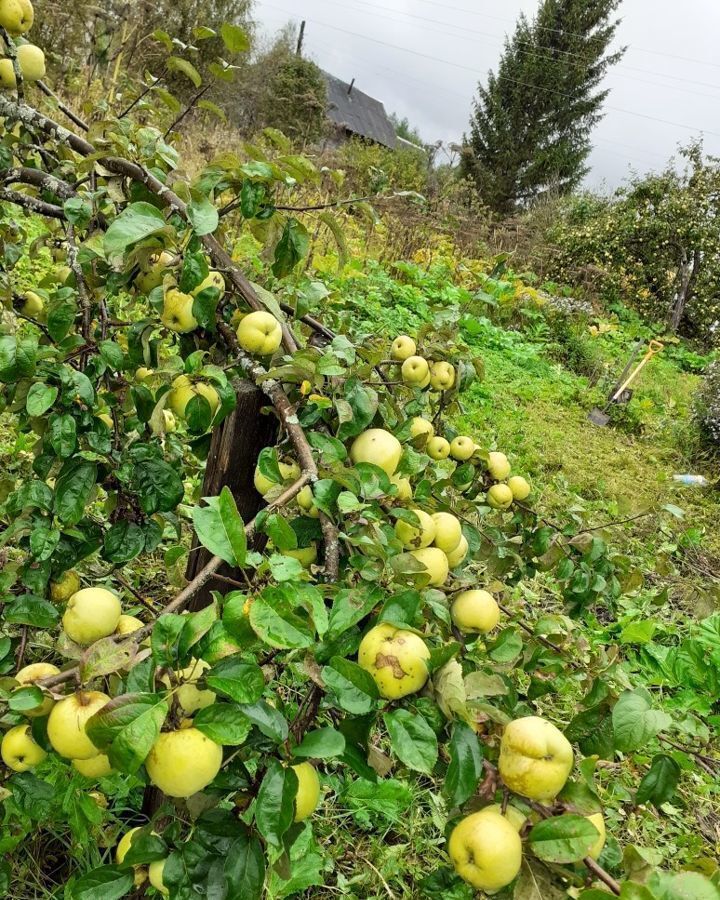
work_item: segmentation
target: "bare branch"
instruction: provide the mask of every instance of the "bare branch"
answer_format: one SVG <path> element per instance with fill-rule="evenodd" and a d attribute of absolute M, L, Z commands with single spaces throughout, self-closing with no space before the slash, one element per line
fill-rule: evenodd
<path fill-rule="evenodd" d="M 39 79 L 35 85 L 47 96 L 51 98 L 56 102 L 58 109 L 62 112 L 78 127 L 85 132 L 89 132 L 89 126 L 62 102 L 59 98 L 46 83 Z"/>
<path fill-rule="evenodd" d="M 0 199 L 21 207 L 30 212 L 36 213 L 45 217 L 62 220 L 66 218 L 64 210 L 59 206 L 51 204 L 34 197 L 15 191 L 3 188 L 0 188 Z"/>

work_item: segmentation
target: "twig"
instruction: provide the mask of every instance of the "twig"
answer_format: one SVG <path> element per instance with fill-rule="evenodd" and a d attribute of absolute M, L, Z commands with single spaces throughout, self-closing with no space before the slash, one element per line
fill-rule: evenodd
<path fill-rule="evenodd" d="M 45 82 L 38 80 L 36 84 L 40 91 L 55 101 L 59 110 L 65 114 L 72 122 L 82 130 L 88 132 L 90 127 L 62 102 L 59 98 Z"/>
<path fill-rule="evenodd" d="M 11 61 L 16 83 L 16 91 L 19 102 L 23 102 L 24 98 L 24 90 L 22 73 L 17 54 L 17 48 L 15 43 L 5 28 L 0 25 L 0 35 L 6 45 L 8 57 Z"/>
<path fill-rule="evenodd" d="M 118 118 L 125 118 L 139 102 L 155 87 L 162 82 L 167 72 L 167 66 L 164 66 L 159 76 L 154 80 L 152 84 L 148 85 L 129 106 L 118 115 Z"/>
<path fill-rule="evenodd" d="M 19 670 L 22 666 L 27 643 L 28 633 L 28 625 L 22 625 L 20 642 L 17 649 L 16 656 L 16 668 Z"/>
<path fill-rule="evenodd" d="M 171 124 L 166 131 L 164 135 L 164 139 L 167 139 L 172 131 L 181 123 L 192 110 L 199 99 L 200 99 L 213 87 L 215 82 L 211 81 L 198 91 L 196 93 L 190 100 L 187 106 Z"/>
<path fill-rule="evenodd" d="M 155 605 L 150 600 L 146 598 L 136 589 L 116 570 L 111 573 L 111 577 L 117 581 L 137 599 L 141 603 L 154 614 L 156 611 Z"/>
<path fill-rule="evenodd" d="M 534 630 L 523 621 L 518 619 L 517 623 L 525 632 L 533 637 L 542 644 L 561 656 L 565 651 L 561 647 L 555 644 L 543 636 L 535 634 Z M 498 602 L 498 606 L 501 611 L 510 618 L 513 618 L 513 614 L 509 608 Z M 582 668 L 575 660 L 566 659 L 567 664 L 572 668 L 577 669 Z"/>
<path fill-rule="evenodd" d="M 90 341 L 90 334 L 92 326 L 92 309 L 85 282 L 83 272 L 78 260 L 78 249 L 75 240 L 74 226 L 70 224 L 67 230 L 67 257 L 69 265 L 75 276 L 77 291 L 82 313 L 82 334 L 86 343 Z M 80 368 L 84 369 L 86 359 L 83 353 L 80 362 Z"/>
<path fill-rule="evenodd" d="M 322 204 L 300 207 L 286 206 L 278 205 L 273 208 L 281 211 L 302 212 L 306 212 L 317 211 L 332 208 L 336 208 L 357 203 L 370 201 L 373 197 L 369 196 L 356 198 Z"/>

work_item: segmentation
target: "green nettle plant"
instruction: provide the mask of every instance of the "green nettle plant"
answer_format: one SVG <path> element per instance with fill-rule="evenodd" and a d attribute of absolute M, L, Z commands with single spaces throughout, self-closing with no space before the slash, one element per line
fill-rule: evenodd
<path fill-rule="evenodd" d="M 606 648 L 572 650 L 572 619 L 546 617 L 530 626 L 524 611 L 499 595 L 525 577 L 553 573 L 572 610 L 613 603 L 625 574 L 596 535 L 544 523 L 528 504 L 531 488 L 502 455 L 451 429 L 460 394 L 478 375 L 453 320 L 392 341 L 376 336 L 355 344 L 308 314 L 325 296 L 303 273 L 310 242 L 306 227 L 274 205 L 292 184 L 321 177 L 309 160 L 287 154 L 242 160 L 227 152 L 190 182 L 170 138 L 154 124 L 156 98 L 151 88 L 130 114 L 86 124 L 74 113 L 72 131 L 27 103 L 16 38 L 22 26 L 3 16 L 16 0 L 0 0 L 0 23 L 16 85 L 0 96 L 2 319 L 0 366 L 4 420 L 17 430 L 18 467 L 4 483 L 0 708 L 3 764 L 0 884 L 11 897 L 21 851 L 48 827 L 64 836 L 57 846 L 35 845 L 40 873 L 49 854 L 66 898 L 119 898 L 136 892 L 182 898 L 261 898 L 291 880 L 329 784 L 356 782 L 379 797 L 389 768 L 412 789 L 418 778 L 433 778 L 442 789 L 438 817 L 446 824 L 448 862 L 418 885 L 418 896 L 467 898 L 475 889 L 538 898 L 544 883 L 588 900 L 614 895 L 645 900 L 716 897 L 718 888 L 699 874 L 643 870 L 644 884 L 620 881 L 620 852 L 606 828 L 592 776 L 598 759 L 651 750 L 634 801 L 659 806 L 673 795 L 682 760 L 691 767 L 693 723 L 659 710 L 648 692 L 632 688 Z M 252 285 L 227 249 L 244 226 L 264 242 L 269 268 Z M 535 704 L 582 680 L 584 704 L 569 724 L 540 717 Z M 27 290 L 28 269 L 41 246 L 53 250 L 53 270 Z M 238 479 L 233 466 L 256 442 L 260 422 L 275 435 Z M 178 570 L 192 538 L 203 562 L 185 583 Z M 242 35 L 228 25 L 221 32 L 229 53 L 244 46 Z M 198 501 L 195 482 L 207 457 L 205 483 L 219 488 Z M 125 823 L 114 844 L 98 839 L 106 823 Z M 242 417 L 253 394 L 262 394 L 253 421 Z M 230 453 L 216 453 L 218 436 L 232 435 Z"/>

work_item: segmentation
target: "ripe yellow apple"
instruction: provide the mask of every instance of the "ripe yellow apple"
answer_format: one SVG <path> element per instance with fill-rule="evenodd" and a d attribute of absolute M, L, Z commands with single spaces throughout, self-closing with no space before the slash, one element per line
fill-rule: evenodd
<path fill-rule="evenodd" d="M 436 533 L 436 527 L 432 516 L 420 509 L 409 510 L 419 519 L 417 525 L 401 520 L 396 520 L 395 529 L 396 535 L 406 549 L 419 549 L 427 547 L 432 544 Z"/>
<path fill-rule="evenodd" d="M 434 433 L 434 427 L 432 423 L 422 417 L 415 417 L 412 419 L 410 431 L 412 438 L 416 438 L 422 435 L 427 435 L 428 439 L 433 437 Z"/>
<path fill-rule="evenodd" d="M 22 314 L 30 318 L 36 318 L 40 317 L 44 310 L 44 301 L 38 294 L 32 291 L 28 291 L 23 294 L 24 302 L 21 308 Z"/>
<path fill-rule="evenodd" d="M 294 822 L 300 822 L 310 816 L 315 810 L 318 804 L 320 795 L 320 784 L 316 769 L 308 761 L 291 766 L 298 779 L 298 788 L 295 800 L 295 813 Z"/>
<path fill-rule="evenodd" d="M 128 635 L 144 627 L 144 623 L 137 617 L 125 614 L 121 614 L 115 630 L 115 634 L 122 635 Z"/>
<path fill-rule="evenodd" d="M 40 662 L 26 666 L 17 672 L 15 677 L 20 685 L 29 685 L 33 684 L 40 679 L 59 674 L 61 670 L 56 666 L 49 663 Z M 25 710 L 25 715 L 31 718 L 44 716 L 49 714 L 54 705 L 54 701 L 52 697 L 46 696 L 38 707 L 29 710 Z"/>
<path fill-rule="evenodd" d="M 16 36 L 26 33 L 32 26 L 34 19 L 34 11 L 30 0 L 0 0 L 0 26 L 6 28 L 11 35 Z"/>
<path fill-rule="evenodd" d="M 455 369 L 453 365 L 444 361 L 440 361 L 433 363 L 430 372 L 430 386 L 437 391 L 443 391 L 451 389 L 455 382 Z"/>
<path fill-rule="evenodd" d="M 444 437 L 436 436 L 429 439 L 425 449 L 427 454 L 434 460 L 445 460 L 450 454 L 450 444 Z"/>
<path fill-rule="evenodd" d="M 497 603 L 492 595 L 488 591 L 478 589 L 461 592 L 455 597 L 451 607 L 451 616 L 454 624 L 461 632 L 487 634 L 497 625 L 500 617 L 500 611 Z"/>
<path fill-rule="evenodd" d="M 261 356 L 265 356 L 276 352 L 282 343 L 282 327 L 280 323 L 271 313 L 263 311 L 254 311 L 243 317 L 240 322 L 237 329 L 237 336 L 239 344 L 246 352 Z"/>
<path fill-rule="evenodd" d="M 508 479 L 507 484 L 511 491 L 515 500 L 521 501 L 526 499 L 531 492 L 531 486 L 523 476 L 513 476 Z"/>
<path fill-rule="evenodd" d="M 9 58 L 0 58 L 0 89 L 13 89 L 16 85 L 16 79 L 12 62 Z"/>
<path fill-rule="evenodd" d="M 453 569 L 461 564 L 468 554 L 469 548 L 468 542 L 464 535 L 463 535 L 457 547 L 451 552 L 446 554 L 448 560 L 449 568 Z"/>
<path fill-rule="evenodd" d="M 37 744 L 33 738 L 28 724 L 22 724 L 10 728 L 5 734 L 0 745 L 0 754 L 5 765 L 17 772 L 25 772 L 39 764 L 46 757 L 46 752 Z"/>
<path fill-rule="evenodd" d="M 210 270 L 208 275 L 197 287 L 193 289 L 192 294 L 195 297 L 199 295 L 203 290 L 210 288 L 215 288 L 219 291 L 221 296 L 225 293 L 226 287 L 225 280 L 221 273 L 213 270 Z"/>
<path fill-rule="evenodd" d="M 296 498 L 298 505 L 306 515 L 312 518 L 319 518 L 320 512 L 318 508 L 315 504 L 312 489 L 309 485 L 305 485 Z"/>
<path fill-rule="evenodd" d="M 429 374 L 429 363 L 422 357 L 414 355 L 407 358 L 403 363 L 401 367 L 401 373 L 402 379 L 406 385 L 414 387 L 422 386 Z"/>
<path fill-rule="evenodd" d="M 287 482 L 294 482 L 300 477 L 301 471 L 299 466 L 296 462 L 291 460 L 290 462 L 279 461 L 278 465 L 283 484 Z M 272 490 L 280 486 L 275 482 L 270 480 L 262 473 L 259 467 L 256 467 L 254 475 L 254 485 L 257 491 L 264 497 Z"/>
<path fill-rule="evenodd" d="M 222 748 L 193 727 L 161 733 L 145 761 L 145 766 L 152 783 L 170 797 L 186 798 L 202 790 L 212 782 L 220 770 L 223 755 Z"/>
<path fill-rule="evenodd" d="M 198 660 L 193 658 L 188 666 L 176 673 L 176 682 L 182 682 L 176 691 L 175 695 L 180 706 L 184 713 L 190 715 L 215 703 L 217 696 L 212 690 L 198 688 L 197 684 L 201 679 L 205 671 L 211 668 L 210 664 L 204 660 Z M 167 674 L 160 679 L 170 689 L 171 681 Z"/>
<path fill-rule="evenodd" d="M 376 683 L 381 696 L 387 699 L 397 699 L 419 691 L 425 684 L 429 676 L 427 665 L 430 653 L 423 639 L 414 633 L 397 628 L 384 622 L 370 629 L 361 641 L 358 653 L 358 664 L 370 673 Z"/>
<path fill-rule="evenodd" d="M 73 570 L 68 570 L 62 574 L 59 578 L 50 582 L 50 595 L 52 600 L 56 602 L 65 602 L 80 589 L 80 580 L 78 574 Z"/>
<path fill-rule="evenodd" d="M 38 47 L 29 43 L 17 46 L 17 57 L 23 79 L 28 82 L 34 82 L 45 77 L 46 71 L 45 60 L 45 56 L 42 50 Z"/>
<path fill-rule="evenodd" d="M 505 454 L 495 451 L 488 453 L 488 459 L 487 464 L 489 473 L 494 480 L 501 481 L 507 478 L 511 470 L 510 464 Z"/>
<path fill-rule="evenodd" d="M 403 362 L 416 354 L 417 349 L 416 342 L 410 337 L 406 335 L 401 335 L 392 342 L 391 349 L 391 355 L 392 359 L 399 362 Z"/>
<path fill-rule="evenodd" d="M 411 551 L 411 553 L 425 568 L 430 576 L 429 585 L 438 587 L 444 584 L 447 580 L 449 573 L 449 564 L 447 555 L 437 547 L 427 547 L 420 549 Z"/>
<path fill-rule="evenodd" d="M 553 800 L 565 785 L 573 765 L 573 750 L 569 742 L 554 724 L 538 716 L 528 716 L 513 721 L 506 726 L 502 737 L 498 767 L 502 780 L 510 790 L 534 800 L 544 801 Z"/>
<path fill-rule="evenodd" d="M 140 272 L 134 282 L 136 287 L 141 293 L 148 294 L 155 288 L 161 286 L 166 271 L 173 262 L 174 258 L 173 254 L 168 251 L 163 251 L 160 253 L 150 254 L 141 266 Z"/>
<path fill-rule="evenodd" d="M 163 873 L 167 859 L 153 861 L 148 868 L 148 872 L 150 884 L 163 895 L 169 895 L 169 890 L 165 885 L 163 879 Z"/>
<path fill-rule="evenodd" d="M 482 812 L 488 812 L 492 811 L 500 815 L 503 815 L 511 825 L 515 828 L 518 833 L 522 830 L 527 820 L 528 816 L 515 806 L 508 805 L 503 814 L 501 804 L 493 804 L 483 808 Z"/>
<path fill-rule="evenodd" d="M 90 644 L 113 633 L 117 627 L 122 611 L 120 601 L 114 593 L 102 587 L 81 589 L 70 597 L 62 621 L 64 630 L 70 639 L 83 646 Z"/>
<path fill-rule="evenodd" d="M 142 826 L 138 826 L 131 829 L 124 834 L 118 843 L 116 849 L 115 854 L 116 864 L 121 865 L 131 847 L 133 837 L 139 830 L 140 832 Z"/>
<path fill-rule="evenodd" d="M 53 748 L 59 755 L 69 759 L 88 759 L 99 754 L 99 750 L 90 740 L 85 731 L 85 725 L 89 718 L 101 709 L 110 701 L 110 697 L 100 691 L 79 691 L 56 703 L 52 710 L 48 719 L 47 730 L 48 738 Z"/>
<path fill-rule="evenodd" d="M 475 443 L 473 439 L 467 436 L 460 435 L 453 439 L 450 445 L 450 454 L 452 458 L 458 461 L 466 461 L 471 458 L 475 451 Z"/>
<path fill-rule="evenodd" d="M 598 812 L 586 817 L 589 822 L 594 825 L 599 833 L 598 839 L 587 853 L 593 859 L 597 860 L 601 854 L 606 842 L 606 827 L 604 818 L 602 813 Z"/>
<path fill-rule="evenodd" d="M 517 831 L 507 819 L 496 811 L 489 809 L 472 814 L 464 819 L 454 828 L 448 843 L 448 852 L 454 867 L 460 877 L 477 889 L 488 892 L 494 892 L 511 883 L 519 873 L 522 862 L 522 843 Z"/>
<path fill-rule="evenodd" d="M 392 475 L 390 479 L 391 483 L 395 485 L 397 489 L 396 494 L 397 499 L 401 501 L 406 501 L 412 499 L 413 493 L 411 481 L 407 478 L 396 475 Z"/>
<path fill-rule="evenodd" d="M 213 417 L 220 405 L 220 399 L 215 388 L 205 382 L 194 382 L 186 375 L 181 375 L 173 380 L 167 403 L 173 413 L 180 418 L 184 418 L 187 405 L 194 396 L 201 396 L 205 398 L 210 406 Z"/>
<path fill-rule="evenodd" d="M 179 334 L 190 333 L 198 328 L 198 322 L 193 314 L 193 307 L 194 299 L 192 295 L 183 293 L 176 288 L 169 288 L 164 295 L 164 304 L 161 319 L 162 324 L 169 330 Z"/>
<path fill-rule="evenodd" d="M 447 555 L 458 547 L 463 536 L 461 524 L 458 518 L 452 514 L 447 512 L 439 512 L 433 514 L 432 518 L 435 524 L 435 530 L 434 545 L 444 551 Z"/>
<path fill-rule="evenodd" d="M 511 490 L 506 484 L 495 484 L 487 491 L 487 503 L 491 508 L 499 510 L 506 510 L 512 505 L 514 498 Z"/>
<path fill-rule="evenodd" d="M 108 758 L 105 754 L 99 753 L 97 755 L 86 759 L 76 759 L 72 760 L 73 767 L 81 774 L 86 777 L 96 779 L 107 776 L 113 772 L 112 767 Z"/>
<path fill-rule="evenodd" d="M 375 428 L 361 433 L 354 441 L 350 450 L 350 458 L 353 463 L 370 463 L 378 466 L 390 476 L 394 474 L 399 464 L 402 454 L 402 446 L 395 436 L 383 429 Z"/>
<path fill-rule="evenodd" d="M 289 550 L 280 551 L 282 555 L 293 558 L 299 561 L 303 567 L 308 568 L 317 560 L 317 546 L 316 542 L 311 542 L 310 546 Z"/>

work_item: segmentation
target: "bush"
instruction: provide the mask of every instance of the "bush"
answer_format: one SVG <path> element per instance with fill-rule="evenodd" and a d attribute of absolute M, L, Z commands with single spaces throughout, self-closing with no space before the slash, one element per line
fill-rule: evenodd
<path fill-rule="evenodd" d="M 716 360 L 708 367 L 704 381 L 698 393 L 695 404 L 695 419 L 699 429 L 702 443 L 706 449 L 720 456 L 720 360 Z"/>

